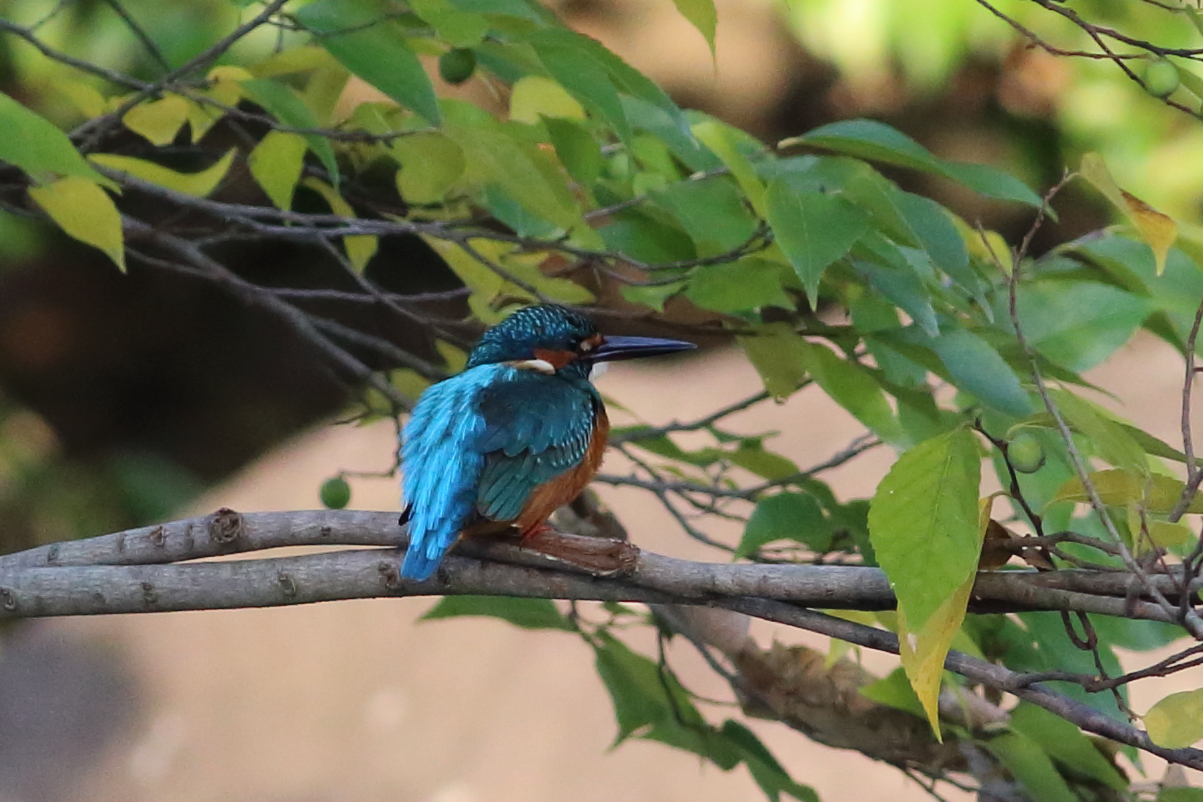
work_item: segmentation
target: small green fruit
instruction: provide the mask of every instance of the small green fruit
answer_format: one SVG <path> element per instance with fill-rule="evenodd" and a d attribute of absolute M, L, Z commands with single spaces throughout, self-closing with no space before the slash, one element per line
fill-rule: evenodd
<path fill-rule="evenodd" d="M 336 476 L 325 481 L 320 488 L 319 495 L 322 504 L 329 509 L 344 509 L 351 499 L 351 488 L 344 478 Z"/>
<path fill-rule="evenodd" d="M 473 74 L 476 68 L 476 58 L 474 52 L 470 49 L 455 48 L 440 56 L 438 63 L 439 73 L 442 79 L 451 85 L 458 85 L 468 80 Z"/>
<path fill-rule="evenodd" d="M 1009 443 L 1006 451 L 1009 462 L 1016 471 L 1029 474 L 1037 471 L 1044 465 L 1046 458 L 1043 446 L 1038 438 L 1029 431 L 1020 431 Z"/>
<path fill-rule="evenodd" d="M 1146 68 L 1143 79 L 1146 90 L 1155 97 L 1164 98 L 1173 93 L 1179 87 L 1180 77 L 1177 69 L 1168 59 L 1159 59 L 1150 63 Z"/>

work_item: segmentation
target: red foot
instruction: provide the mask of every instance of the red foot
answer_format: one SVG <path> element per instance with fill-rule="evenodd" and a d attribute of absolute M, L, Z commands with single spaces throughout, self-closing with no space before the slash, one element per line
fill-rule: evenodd
<path fill-rule="evenodd" d="M 636 567 L 639 549 L 627 541 L 562 533 L 547 523 L 543 523 L 523 535 L 520 541 L 521 547 L 542 553 L 600 575 L 610 575 L 631 572 Z"/>

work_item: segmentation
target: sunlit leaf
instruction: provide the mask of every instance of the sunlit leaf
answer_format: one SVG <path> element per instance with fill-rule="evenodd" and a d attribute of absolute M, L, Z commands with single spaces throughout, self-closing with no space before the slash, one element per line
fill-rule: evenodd
<path fill-rule="evenodd" d="M 242 82 L 242 86 L 252 100 L 262 106 L 282 123 L 292 127 L 304 129 L 313 129 L 318 127 L 318 123 L 302 99 L 289 87 L 272 80 L 262 79 L 255 79 Z M 310 133 L 302 134 L 311 149 L 318 157 L 329 174 L 334 185 L 338 186 L 340 179 L 339 169 L 331 143 L 326 137 Z"/>
<path fill-rule="evenodd" d="M 1082 157 L 1080 169 L 1083 176 L 1126 215 L 1138 231 L 1140 238 L 1148 244 L 1154 253 L 1158 276 L 1164 271 L 1167 255 L 1177 236 L 1177 226 L 1174 220 L 1119 187 L 1114 180 L 1100 155 L 1096 153 L 1088 153 Z"/>
<path fill-rule="evenodd" d="M 713 0 L 674 0 L 677 9 L 704 37 L 711 51 L 712 58 L 715 52 L 715 38 L 717 26 L 717 14 Z"/>
<path fill-rule="evenodd" d="M 121 217 L 114 203 L 97 183 L 81 176 L 72 175 L 47 184 L 29 189 L 29 195 L 64 232 L 76 239 L 101 250 L 115 262 L 121 271 L 125 273 L 124 247 Z"/>
<path fill-rule="evenodd" d="M 1174 509 L 1185 487 L 1184 482 L 1161 474 L 1141 475 L 1117 468 L 1089 473 L 1089 478 L 1102 503 L 1109 507 L 1123 507 L 1129 504 L 1136 504 L 1151 513 L 1168 513 Z M 1058 502 L 1089 503 L 1090 499 L 1080 479 L 1074 476 L 1067 481 L 1054 493 L 1049 503 Z M 1196 494 L 1187 509 L 1188 513 L 1203 513 L 1203 494 Z"/>
<path fill-rule="evenodd" d="M 482 616 L 498 618 L 525 629 L 552 629 L 573 631 L 574 627 L 549 599 L 496 596 L 456 595 L 444 597 L 433 607 L 422 616 L 420 620 L 431 620 L 467 616 Z"/>
<path fill-rule="evenodd" d="M 1158 702 L 1142 717 L 1150 739 L 1160 746 L 1171 748 L 1185 748 L 1203 739 L 1203 688 L 1171 694 Z"/>
<path fill-rule="evenodd" d="M 277 131 L 269 131 L 248 156 L 248 167 L 253 177 L 276 207 L 283 210 L 291 210 L 293 194 L 303 171 L 303 162 L 308 146 L 303 136 L 294 133 Z"/>
<path fill-rule="evenodd" d="M 605 158 L 598 143 L 584 127 L 564 119 L 550 118 L 544 121 L 559 159 L 571 175 L 583 185 L 589 186 L 600 176 L 605 166 Z"/>
<path fill-rule="evenodd" d="M 557 35 L 541 35 L 531 40 L 544 66 L 556 81 L 585 108 L 614 128 L 620 137 L 630 141 L 632 133 L 616 86 L 603 63 L 588 49 L 577 47 L 577 43 Z M 540 33 L 553 34 L 549 31 Z"/>
<path fill-rule="evenodd" d="M 44 118 L 4 93 L 0 93 L 0 160 L 14 165 L 28 174 L 37 182 L 43 183 L 59 177 L 72 176 L 89 179 L 101 185 L 116 189 L 116 184 L 101 175 L 85 161 L 65 133 Z"/>
<path fill-rule="evenodd" d="M 378 238 L 373 235 L 352 235 L 343 237 L 343 244 L 348 259 L 356 272 L 362 272 L 378 248 Z M 356 217 L 350 204 L 330 185 L 314 177 L 310 177 L 302 180 L 301 185 L 318 193 L 330 207 L 333 214 L 352 220 Z"/>
<path fill-rule="evenodd" d="M 944 663 L 953 640 L 959 631 L 965 616 L 969 597 L 976 577 L 971 573 L 931 614 L 921 628 L 909 626 L 905 606 L 899 601 L 898 618 L 898 630 L 901 662 L 908 679 L 938 740 L 942 740 L 939 718 L 938 703 L 944 669 Z"/>
<path fill-rule="evenodd" d="M 560 84 L 542 76 L 530 75 L 522 78 L 512 87 L 510 99 L 510 119 L 520 122 L 531 124 L 538 124 L 543 116 L 579 120 L 586 119 L 584 107 Z"/>
<path fill-rule="evenodd" d="M 208 168 L 194 173 L 181 173 L 155 163 L 132 157 L 101 153 L 89 156 L 90 161 L 105 168 L 122 172 L 151 183 L 182 193 L 196 197 L 206 197 L 214 190 L 226 175 L 237 151 L 232 147 L 226 154 Z"/>
<path fill-rule="evenodd" d="M 442 119 L 430 79 L 418 58 L 407 44 L 403 30 L 388 18 L 385 7 L 370 0 L 318 0 L 294 11 L 297 20 L 316 35 L 320 44 L 351 72 L 402 105 L 415 111 L 433 125 L 439 125 Z"/>
<path fill-rule="evenodd" d="M 181 127 L 188 121 L 190 108 L 189 103 L 183 96 L 168 93 L 162 99 L 144 101 L 133 107 L 123 116 L 122 121 L 127 128 L 142 136 L 155 145 L 160 147 L 171 143 L 176 137 Z"/>
<path fill-rule="evenodd" d="M 104 114 L 106 110 L 106 100 L 95 88 L 88 84 L 78 81 L 63 81 L 56 85 L 55 89 L 69 98 L 82 115 L 90 119 Z"/>
<path fill-rule="evenodd" d="M 443 201 L 447 192 L 464 173 L 466 163 L 464 153 L 458 144 L 440 133 L 422 132 L 398 138 L 393 142 L 392 149 L 401 166 L 396 179 L 399 193 L 405 201 L 420 204 L 431 204 Z"/>

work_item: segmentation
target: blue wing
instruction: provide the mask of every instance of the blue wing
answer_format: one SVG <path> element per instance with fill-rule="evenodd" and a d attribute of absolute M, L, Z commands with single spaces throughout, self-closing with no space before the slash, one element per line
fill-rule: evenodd
<path fill-rule="evenodd" d="M 597 404 L 601 403 L 591 385 L 582 385 L 533 371 L 515 370 L 515 375 L 504 384 L 488 388 L 481 398 L 479 408 L 486 425 L 476 442 L 476 449 L 485 455 L 485 463 L 481 474 L 476 504 L 479 513 L 490 520 L 505 521 L 517 518 L 534 489 L 580 463 L 589 446 Z"/>
<path fill-rule="evenodd" d="M 476 515 L 501 522 L 516 519 L 534 488 L 579 463 L 588 448 L 597 397 L 591 386 L 581 386 L 544 374 L 497 364 L 477 367 L 433 386 L 422 394 L 404 431 L 402 461 L 404 470 L 403 491 L 409 510 L 410 545 L 402 565 L 401 576 L 421 580 L 431 576 L 463 528 Z"/>

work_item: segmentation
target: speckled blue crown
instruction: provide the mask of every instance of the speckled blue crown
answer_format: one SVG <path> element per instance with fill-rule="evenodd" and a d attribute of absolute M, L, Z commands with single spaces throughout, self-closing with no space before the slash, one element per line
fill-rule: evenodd
<path fill-rule="evenodd" d="M 597 333 L 597 329 L 590 320 L 579 314 L 558 305 L 545 304 L 520 308 L 502 322 L 486 331 L 471 353 L 467 368 L 494 363 L 531 359 L 535 349 L 558 351 L 573 351 L 581 340 Z"/>

